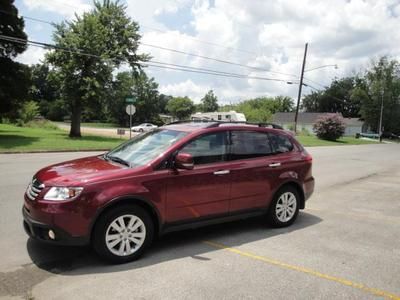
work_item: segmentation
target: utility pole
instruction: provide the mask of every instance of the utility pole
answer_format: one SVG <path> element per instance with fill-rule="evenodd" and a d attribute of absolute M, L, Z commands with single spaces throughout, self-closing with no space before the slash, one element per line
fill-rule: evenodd
<path fill-rule="evenodd" d="M 382 128 L 383 115 L 384 101 L 384 90 L 382 87 L 381 96 L 381 108 L 380 113 L 379 130 L 379 141 L 382 142 L 382 133 L 383 135 Z"/>
<path fill-rule="evenodd" d="M 307 51 L 308 47 L 308 43 L 306 43 L 305 46 L 304 55 L 301 72 L 299 86 L 297 104 L 296 108 L 295 117 L 294 132 L 297 133 L 297 125 L 299 109 L 300 102 L 302 90 L 303 83 L 303 79 L 306 61 Z"/>

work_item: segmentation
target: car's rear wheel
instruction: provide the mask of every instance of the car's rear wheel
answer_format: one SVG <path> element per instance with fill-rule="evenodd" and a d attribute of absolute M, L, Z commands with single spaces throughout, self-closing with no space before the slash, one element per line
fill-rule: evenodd
<path fill-rule="evenodd" d="M 131 205 L 124 205 L 115 208 L 107 212 L 100 218 L 95 227 L 93 239 L 93 246 L 95 250 L 101 257 L 114 263 L 122 263 L 134 260 L 141 256 L 152 241 L 154 233 L 154 225 L 148 213 L 142 207 Z"/>
<path fill-rule="evenodd" d="M 291 186 L 285 186 L 279 190 L 276 194 L 270 207 L 267 215 L 268 221 L 272 226 L 277 227 L 283 227 L 291 225 L 296 219 L 298 215 L 300 202 L 300 196 L 298 191 L 295 187 Z"/>

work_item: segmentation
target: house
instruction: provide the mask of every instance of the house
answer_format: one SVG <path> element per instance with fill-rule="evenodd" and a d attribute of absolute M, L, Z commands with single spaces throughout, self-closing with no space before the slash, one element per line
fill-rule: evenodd
<path fill-rule="evenodd" d="M 361 133 L 365 131 L 364 128 L 364 121 L 362 121 L 358 118 L 344 118 L 344 121 L 346 126 L 344 135 L 347 136 L 355 136 L 357 132 L 358 133 Z"/>
<path fill-rule="evenodd" d="M 302 112 L 298 114 L 297 130 L 299 131 L 303 130 L 307 131 L 313 135 L 313 126 L 317 119 L 325 115 L 331 115 L 331 113 L 322 113 L 306 112 Z M 273 122 L 283 127 L 288 130 L 293 130 L 294 126 L 295 112 L 279 112 L 273 115 Z M 356 133 L 361 133 L 363 128 L 363 122 L 357 118 L 343 118 L 346 126 L 344 136 L 355 136 Z M 336 114 L 342 117 L 341 112 Z"/>

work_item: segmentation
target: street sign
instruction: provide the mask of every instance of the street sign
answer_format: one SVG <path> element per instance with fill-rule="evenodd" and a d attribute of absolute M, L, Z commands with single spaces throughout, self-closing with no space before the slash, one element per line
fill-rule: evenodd
<path fill-rule="evenodd" d="M 126 112 L 129 116 L 129 125 L 130 139 L 132 136 L 132 117 L 135 113 L 136 111 L 136 107 L 132 104 L 130 104 L 126 106 Z"/>
<path fill-rule="evenodd" d="M 136 107 L 134 105 L 130 104 L 126 106 L 126 113 L 129 115 L 134 115 L 136 111 Z"/>
<path fill-rule="evenodd" d="M 126 103 L 129 104 L 133 104 L 134 103 L 136 99 L 132 97 L 128 97 L 127 99 L 126 97 Z"/>

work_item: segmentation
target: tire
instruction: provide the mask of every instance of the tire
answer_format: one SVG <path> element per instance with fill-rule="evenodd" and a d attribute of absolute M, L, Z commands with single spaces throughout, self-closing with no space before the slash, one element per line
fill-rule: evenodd
<path fill-rule="evenodd" d="M 145 131 L 141 128 L 140 127 L 139 132 L 143 133 Z"/>
<path fill-rule="evenodd" d="M 100 257 L 113 263 L 124 263 L 138 259 L 142 255 L 152 242 L 154 234 L 154 225 L 152 220 L 148 213 L 141 207 L 133 205 L 123 205 L 115 208 L 105 213 L 98 221 L 95 227 L 93 235 L 92 244 L 94 250 L 98 253 Z"/>
<path fill-rule="evenodd" d="M 300 200 L 300 196 L 298 191 L 295 187 L 291 186 L 283 186 L 275 195 L 267 214 L 267 220 L 270 225 L 277 228 L 290 226 L 295 221 L 297 217 L 299 212 Z"/>

